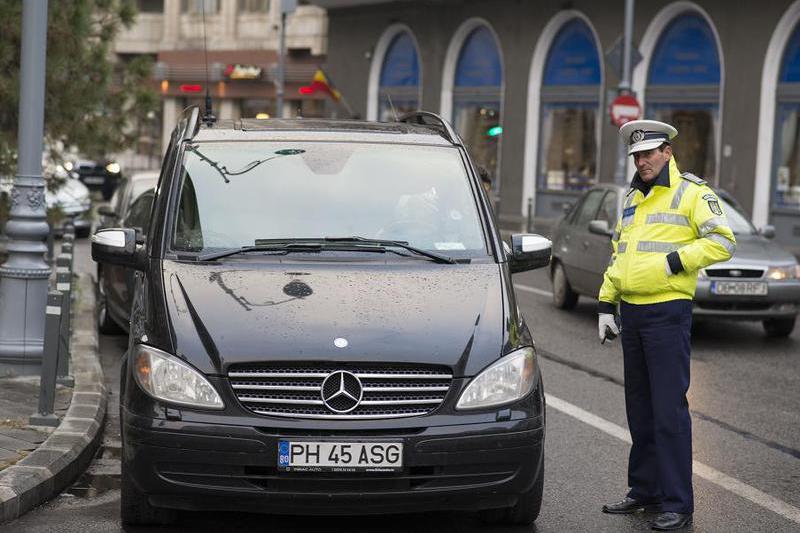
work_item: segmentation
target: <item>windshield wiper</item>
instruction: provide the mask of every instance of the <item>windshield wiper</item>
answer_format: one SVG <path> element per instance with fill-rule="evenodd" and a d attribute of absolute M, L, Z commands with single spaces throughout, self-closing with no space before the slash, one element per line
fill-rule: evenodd
<path fill-rule="evenodd" d="M 322 249 L 322 244 L 288 242 L 284 241 L 267 244 L 258 244 L 249 246 L 245 246 L 201 254 L 188 256 L 193 260 L 198 261 L 210 261 L 242 253 L 265 251 L 278 251 L 286 253 L 295 252 L 314 252 Z M 180 256 L 181 260 L 187 258 L 187 256 Z"/>
<path fill-rule="evenodd" d="M 195 261 L 210 261 L 242 253 L 276 251 L 285 253 L 298 252 L 318 252 L 326 248 L 351 251 L 388 252 L 395 252 L 388 247 L 397 247 L 431 259 L 439 263 L 453 264 L 457 262 L 449 257 L 411 246 L 405 241 L 370 239 L 358 236 L 344 237 L 306 238 L 288 239 L 256 239 L 256 244 L 190 256 L 179 256 L 180 260 L 189 258 Z"/>
<path fill-rule="evenodd" d="M 359 244 L 378 247 L 398 247 L 419 255 L 427 257 L 438 263 L 455 264 L 455 260 L 447 256 L 412 246 L 409 245 L 407 241 L 372 239 L 359 236 L 350 236 L 348 237 L 324 237 L 324 242 L 329 242 L 349 244 Z"/>

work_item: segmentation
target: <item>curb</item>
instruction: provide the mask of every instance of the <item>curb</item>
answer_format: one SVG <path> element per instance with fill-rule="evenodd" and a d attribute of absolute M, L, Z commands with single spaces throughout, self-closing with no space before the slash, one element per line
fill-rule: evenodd
<path fill-rule="evenodd" d="M 80 300 L 74 302 L 73 329 L 71 336 L 71 368 L 75 383 L 70 405 L 60 424 L 38 448 L 14 465 L 0 472 L 0 524 L 13 520 L 62 491 L 86 469 L 99 445 L 102 427 L 106 412 L 107 398 L 103 373 L 98 352 L 98 337 L 94 322 L 95 293 L 91 277 L 88 273 L 80 273 L 78 281 Z"/>

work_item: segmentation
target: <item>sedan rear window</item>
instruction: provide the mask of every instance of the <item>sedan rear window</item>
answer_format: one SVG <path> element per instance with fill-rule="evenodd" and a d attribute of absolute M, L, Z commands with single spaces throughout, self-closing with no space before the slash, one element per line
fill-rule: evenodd
<path fill-rule="evenodd" d="M 488 255 L 477 209 L 461 155 L 456 148 L 431 146 L 322 142 L 203 142 L 188 145 L 184 156 L 179 200 L 172 241 L 172 250 L 202 252 L 252 245 L 263 239 L 305 239 L 358 236 L 371 239 L 400 240 L 418 248 L 446 253 L 448 257 L 465 258 Z"/>

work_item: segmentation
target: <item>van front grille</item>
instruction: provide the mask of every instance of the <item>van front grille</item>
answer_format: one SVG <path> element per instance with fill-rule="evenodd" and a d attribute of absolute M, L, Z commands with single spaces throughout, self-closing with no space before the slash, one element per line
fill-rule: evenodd
<path fill-rule="evenodd" d="M 254 413 L 262 415 L 298 418 L 336 419 L 370 419 L 393 418 L 427 415 L 441 405 L 452 384 L 452 373 L 447 367 L 410 365 L 350 364 L 320 363 L 298 364 L 263 364 L 235 365 L 229 370 L 228 375 L 232 389 L 243 406 Z"/>

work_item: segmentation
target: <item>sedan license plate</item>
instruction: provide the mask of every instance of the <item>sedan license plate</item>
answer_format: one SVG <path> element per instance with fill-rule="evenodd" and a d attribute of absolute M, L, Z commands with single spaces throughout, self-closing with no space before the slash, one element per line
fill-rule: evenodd
<path fill-rule="evenodd" d="M 89 185 L 90 184 L 92 185 L 103 184 L 105 180 L 105 178 L 101 176 L 86 176 L 83 180 L 85 184 Z"/>
<path fill-rule="evenodd" d="M 738 281 L 734 282 L 720 281 L 715 281 L 711 283 L 711 290 L 712 294 L 721 295 L 755 295 L 760 296 L 767 295 L 768 289 L 767 283 L 763 282 L 746 282 Z"/>
<path fill-rule="evenodd" d="M 372 472 L 389 472 L 399 470 L 402 466 L 403 444 L 395 442 L 384 443 L 368 442 L 322 442 L 288 441 L 281 440 L 278 444 L 278 469 L 284 471 L 345 472 L 367 471 Z"/>

